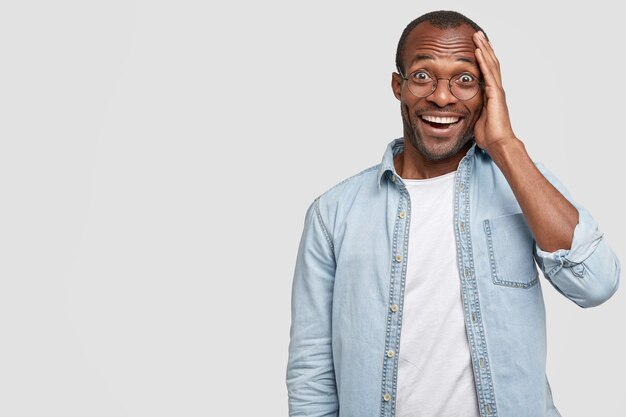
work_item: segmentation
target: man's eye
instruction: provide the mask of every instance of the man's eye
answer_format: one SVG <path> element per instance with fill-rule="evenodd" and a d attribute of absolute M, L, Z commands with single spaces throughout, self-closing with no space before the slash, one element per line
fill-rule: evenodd
<path fill-rule="evenodd" d="M 471 84 L 476 82 L 477 81 L 475 77 L 473 75 L 469 74 L 460 74 L 462 75 L 458 76 L 457 81 L 458 82 L 462 84 Z"/>
<path fill-rule="evenodd" d="M 432 80 L 430 74 L 424 71 L 415 71 L 412 76 L 413 80 L 421 83 L 425 82 L 429 82 Z"/>

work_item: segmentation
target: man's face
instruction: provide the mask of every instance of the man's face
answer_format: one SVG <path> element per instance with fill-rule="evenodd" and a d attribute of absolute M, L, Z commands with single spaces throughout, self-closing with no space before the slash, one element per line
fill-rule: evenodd
<path fill-rule="evenodd" d="M 474 52 L 476 48 L 472 37 L 475 30 L 467 25 L 443 30 L 436 28 L 429 23 L 425 22 L 415 27 L 406 39 L 403 55 L 404 75 L 409 78 L 419 70 L 423 70 L 434 78 L 438 78 L 436 90 L 428 97 L 417 97 L 409 90 L 408 81 L 404 81 L 399 74 L 394 73 L 392 80 L 394 95 L 400 100 L 405 136 L 417 151 L 429 160 L 442 161 L 455 155 L 473 138 L 473 127 L 479 116 L 483 105 L 483 95 L 482 88 L 472 99 L 461 101 L 451 93 L 447 79 L 466 72 L 476 77 L 481 76 Z M 443 116 L 447 119 L 436 119 Z"/>

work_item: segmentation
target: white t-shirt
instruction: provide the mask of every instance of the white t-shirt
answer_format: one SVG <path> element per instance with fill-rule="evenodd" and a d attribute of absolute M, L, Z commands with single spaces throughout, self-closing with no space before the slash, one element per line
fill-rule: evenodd
<path fill-rule="evenodd" d="M 465 329 L 453 226 L 453 198 L 455 171 L 432 179 L 420 180 L 404 180 L 410 195 L 411 203 L 411 214 L 404 302 L 399 354 L 398 383 L 396 417 L 479 417 L 479 413 L 468 342 Z"/>

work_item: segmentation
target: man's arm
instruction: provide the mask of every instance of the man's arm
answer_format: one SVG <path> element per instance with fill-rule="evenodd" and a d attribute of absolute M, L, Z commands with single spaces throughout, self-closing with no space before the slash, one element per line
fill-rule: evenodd
<path fill-rule="evenodd" d="M 573 202 L 564 187 L 547 171 L 541 172 L 528 155 L 522 142 L 516 138 L 511 126 L 502 83 L 499 63 L 491 46 L 482 33 L 478 32 L 473 36 L 477 46 L 476 55 L 485 83 L 484 107 L 474 129 L 477 144 L 488 152 L 507 180 L 520 206 L 537 244 L 535 250 L 535 257 L 545 276 L 561 293 L 582 307 L 590 307 L 600 304 L 609 298 L 618 288 L 620 265 L 618 259 L 603 240 L 596 223 L 586 210 Z"/>
<path fill-rule="evenodd" d="M 289 400 L 289 417 L 315 417 L 320 416 L 332 417 L 338 415 L 338 404 L 332 353 L 331 332 L 332 301 L 335 271 L 335 262 L 332 241 L 322 219 L 317 198 L 307 211 L 304 229 L 299 248 L 293 281 L 291 306 L 292 318 L 290 336 L 289 355 L 286 378 Z"/>
<path fill-rule="evenodd" d="M 474 127 L 476 143 L 482 148 L 486 150 L 505 176 L 519 204 L 536 241 L 542 249 L 549 251 L 569 248 L 572 242 L 572 238 L 578 219 L 578 213 L 574 206 L 557 191 L 536 167 L 527 153 L 523 143 L 515 136 L 511 124 L 502 83 L 499 62 L 490 43 L 480 31 L 473 35 L 477 46 L 476 55 L 483 77 L 485 86 L 483 109 Z"/>
<path fill-rule="evenodd" d="M 535 257 L 545 277 L 563 294 L 581 307 L 591 307 L 601 304 L 614 294 L 619 284 L 620 262 L 603 238 L 603 234 L 598 230 L 598 226 L 587 210 L 575 203 L 563 185 L 540 164 L 536 165 L 529 158 L 523 147 L 510 142 L 512 148 L 507 149 L 502 142 L 492 149 L 492 157 L 503 173 L 513 191 L 536 241 Z"/>
<path fill-rule="evenodd" d="M 598 230 L 598 224 L 586 209 L 575 202 L 565 187 L 541 164 L 536 165 L 545 178 L 570 202 L 574 205 L 578 213 L 578 222 L 575 228 L 570 249 L 559 249 L 552 252 L 543 251 L 539 246 L 535 244 L 535 257 L 545 277 L 563 294 L 581 307 L 591 307 L 601 304 L 613 295 L 618 288 L 620 272 L 620 263 L 617 257 L 603 238 L 602 232 Z"/>
<path fill-rule="evenodd" d="M 527 222 L 539 247 L 546 251 L 551 252 L 560 249 L 570 249 L 575 228 L 578 222 L 578 211 L 542 174 L 528 155 L 522 142 L 516 139 L 494 143 L 488 152 L 507 180 L 521 208 Z"/>

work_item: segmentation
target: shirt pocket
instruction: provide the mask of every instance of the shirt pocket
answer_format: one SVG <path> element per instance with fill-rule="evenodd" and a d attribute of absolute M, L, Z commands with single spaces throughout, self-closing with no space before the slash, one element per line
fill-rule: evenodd
<path fill-rule="evenodd" d="M 521 212 L 484 220 L 483 225 L 486 236 L 490 261 L 490 266 L 493 284 L 518 288 L 529 288 L 538 282 L 538 275 L 533 256 L 534 240 Z"/>

